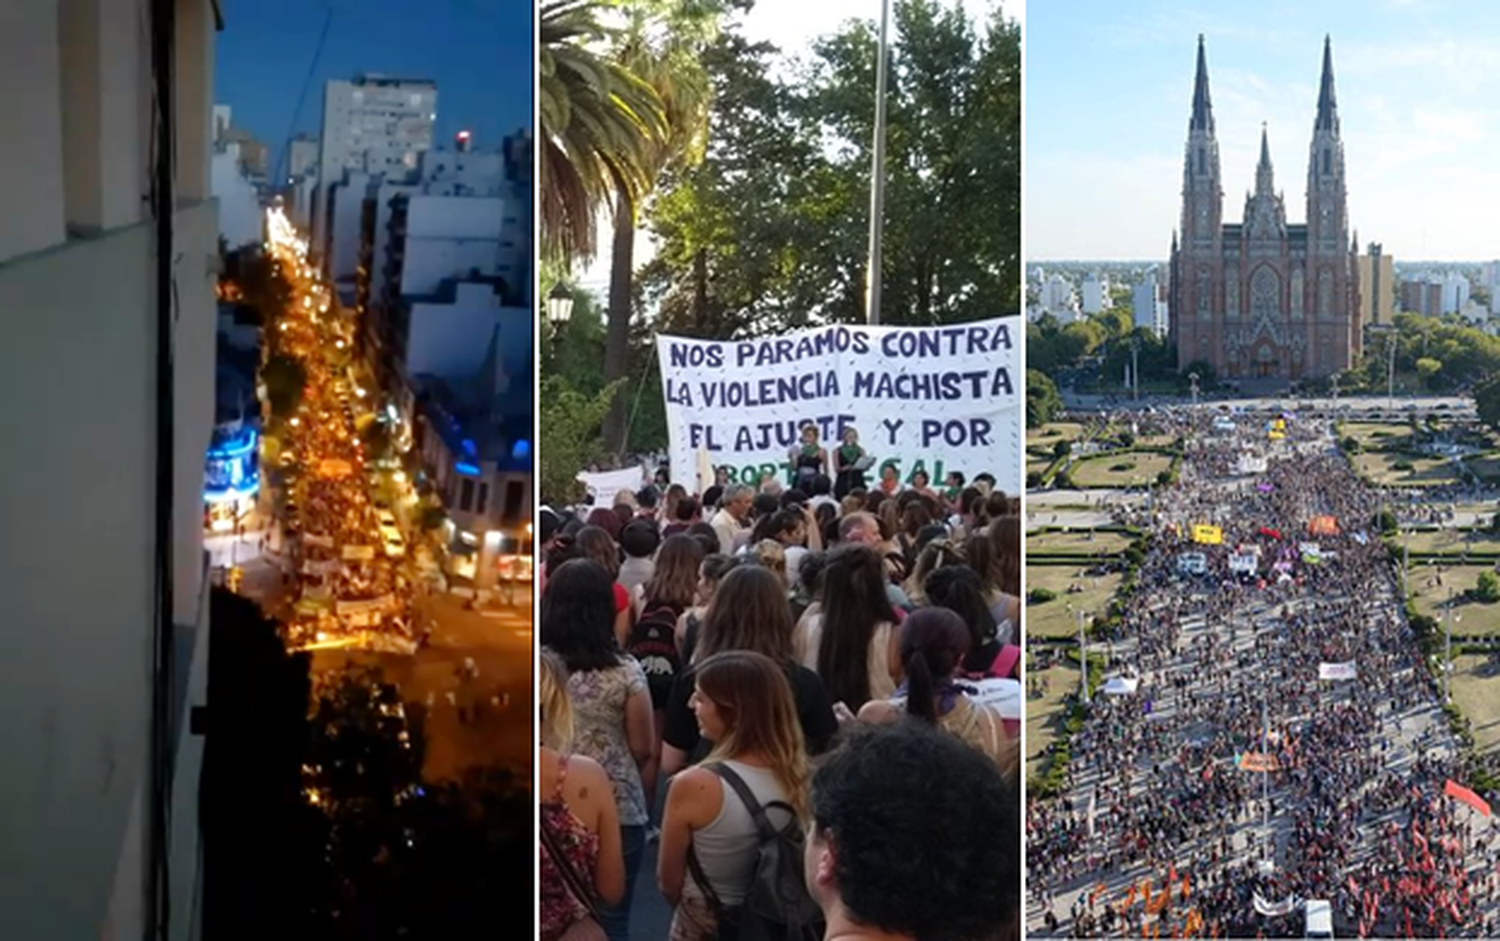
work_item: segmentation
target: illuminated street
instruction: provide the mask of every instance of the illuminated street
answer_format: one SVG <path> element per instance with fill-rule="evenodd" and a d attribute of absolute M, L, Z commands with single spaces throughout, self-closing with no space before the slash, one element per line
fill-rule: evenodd
<path fill-rule="evenodd" d="M 208 540 L 214 565 L 229 567 L 228 583 L 282 621 L 287 648 L 313 652 L 313 674 L 325 676 L 350 664 L 380 667 L 386 680 L 398 686 L 410 722 L 425 729 L 424 778 L 440 781 L 472 766 L 525 766 L 530 760 L 531 617 L 529 580 L 515 583 L 515 606 L 471 605 L 472 592 L 439 574 L 436 538 L 418 526 L 424 509 L 396 455 L 409 444 L 353 353 L 355 325 L 333 309 L 328 288 L 306 261 L 306 244 L 277 209 L 267 217 L 271 251 L 294 290 L 285 315 L 267 324 L 268 361 L 281 357 L 302 364 L 306 379 L 290 410 L 276 417 L 277 406 L 287 407 L 274 364 L 262 370 L 273 415 L 261 444 L 260 461 L 272 490 L 258 501 L 268 518 L 263 529 L 252 512 L 241 519 L 243 534 L 223 533 Z M 465 705 L 475 712 L 475 720 L 461 721 Z"/>

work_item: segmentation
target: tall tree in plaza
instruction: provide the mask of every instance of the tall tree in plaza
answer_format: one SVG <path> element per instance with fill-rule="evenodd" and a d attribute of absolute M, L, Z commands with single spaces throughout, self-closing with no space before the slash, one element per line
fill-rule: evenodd
<path fill-rule="evenodd" d="M 665 182 L 646 216 L 660 243 L 659 256 L 643 275 L 647 299 L 657 304 L 662 327 L 698 335 L 721 336 L 771 332 L 811 323 L 858 320 L 863 317 L 877 41 L 873 24 L 857 21 L 815 45 L 807 62 L 789 62 L 771 46 L 751 44 L 731 30 L 704 57 L 715 89 L 705 161 Z M 985 318 L 1019 307 L 1019 31 L 998 10 L 976 26 L 962 13 L 929 0 L 904 0 L 896 5 L 888 106 L 883 321 L 891 323 L 942 323 Z"/>
<path fill-rule="evenodd" d="M 666 117 L 655 89 L 609 56 L 612 33 L 599 19 L 615 5 L 598 0 L 550 0 L 541 5 L 539 58 L 541 135 L 539 203 L 543 255 L 573 260 L 587 260 L 594 255 L 597 215 L 611 204 L 615 192 L 623 191 L 636 200 L 649 189 L 649 168 L 654 150 L 667 134 Z"/>
<path fill-rule="evenodd" d="M 634 247 L 641 210 L 664 170 L 675 164 L 692 165 L 702 156 L 711 86 L 701 56 L 718 33 L 719 21 L 729 6 L 749 6 L 742 0 L 631 0 L 623 5 L 628 24 L 617 33 L 616 64 L 651 87 L 661 105 L 666 133 L 644 145 L 644 190 L 615 187 L 604 374 L 606 384 L 630 376 L 630 322 L 635 303 L 634 278 Z M 618 454 L 626 445 L 627 417 L 625 396 L 613 401 L 604 429 L 606 445 Z"/>

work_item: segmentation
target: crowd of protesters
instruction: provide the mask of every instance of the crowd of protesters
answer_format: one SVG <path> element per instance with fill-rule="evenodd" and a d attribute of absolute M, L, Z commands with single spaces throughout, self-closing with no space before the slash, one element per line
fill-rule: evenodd
<path fill-rule="evenodd" d="M 1500 928 L 1500 833 L 1465 804 L 1445 795 L 1445 783 L 1467 772 L 1442 712 L 1438 682 L 1403 611 L 1387 551 L 1374 534 L 1380 496 L 1360 482 L 1323 423 L 1291 416 L 1211 422 L 1207 414 L 1182 430 L 1189 445 L 1179 481 L 1156 495 L 1149 509 L 1123 510 L 1154 535 L 1110 643 L 1111 670 L 1136 682 L 1132 692 L 1096 697 L 1071 745 L 1062 796 L 1033 802 L 1026 821 L 1032 931 L 1052 936 L 1267 937 L 1302 935 L 1300 901 L 1330 900 L 1340 930 L 1363 937 L 1493 937 Z M 1352 666 L 1353 678 L 1322 679 L 1322 665 Z M 1202 558 L 1201 572 L 1183 565 L 1186 556 Z"/>
<path fill-rule="evenodd" d="M 706 941 L 751 917 L 846 937 L 989 939 L 1020 937 L 1019 679 L 1020 535 L 1017 501 L 994 489 L 993 477 L 950 474 L 939 492 L 917 473 L 906 484 L 866 487 L 853 433 L 830 456 L 811 434 L 782 477 L 750 486 L 721 481 L 695 494 L 685 486 L 648 484 L 602 505 L 543 509 L 538 522 L 544 730 L 543 938 L 643 938 L 631 929 L 631 903 L 647 841 L 657 841 L 657 888 L 672 908 L 671 941 Z M 765 826 L 795 844 L 803 894 L 769 913 L 757 905 Z M 569 795 L 596 767 L 611 785 L 613 815 Z"/>

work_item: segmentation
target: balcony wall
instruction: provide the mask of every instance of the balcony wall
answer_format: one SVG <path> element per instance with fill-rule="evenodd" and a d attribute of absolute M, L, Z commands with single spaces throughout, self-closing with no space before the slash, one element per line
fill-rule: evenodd
<path fill-rule="evenodd" d="M 14 719 L 0 726 L 0 751 L 10 772 L 0 778 L 0 938 L 140 938 L 146 860 L 144 834 L 152 686 L 154 447 L 156 425 L 154 231 L 143 223 L 0 262 L 0 401 L 0 436 L 8 460 L 0 464 L 0 510 L 8 523 L 0 532 L 0 593 L 7 601 L 1 622 L 7 655 L 0 659 L 0 711 Z M 216 205 L 202 201 L 177 212 L 174 444 L 174 622 L 207 631 L 202 605 L 201 504 L 203 457 L 212 425 L 215 311 L 209 259 L 216 250 Z M 193 841 L 195 814 L 178 812 L 172 839 Z M 174 864 L 174 880 L 193 874 L 189 858 Z"/>

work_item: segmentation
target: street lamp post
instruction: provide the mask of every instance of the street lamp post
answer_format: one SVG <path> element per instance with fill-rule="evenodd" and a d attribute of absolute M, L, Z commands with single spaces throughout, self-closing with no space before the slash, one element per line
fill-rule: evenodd
<path fill-rule="evenodd" d="M 561 331 L 570 320 L 575 300 L 572 293 L 563 282 L 559 281 L 547 295 L 546 304 L 547 319 L 554 332 L 554 337 Z"/>
<path fill-rule="evenodd" d="M 1198 404 L 1199 388 L 1199 375 L 1197 372 L 1189 373 L 1190 386 L 1192 399 L 1192 404 L 1195 411 Z"/>
<path fill-rule="evenodd" d="M 1091 704 L 1091 694 L 1089 686 L 1089 667 L 1087 659 L 1087 653 L 1085 623 L 1085 612 L 1081 609 L 1075 609 L 1078 625 L 1078 635 L 1081 681 L 1081 702 L 1085 705 Z"/>
<path fill-rule="evenodd" d="M 870 226 L 869 235 L 869 256 L 867 264 L 867 322 L 875 326 L 881 322 L 881 307 L 883 220 L 885 188 L 885 166 L 887 107 L 888 38 L 891 0 L 881 0 L 881 16 L 877 57 L 874 127 L 872 154 Z"/>
<path fill-rule="evenodd" d="M 1131 348 L 1132 361 L 1131 372 L 1132 396 L 1133 401 L 1138 402 L 1139 398 L 1138 365 L 1138 356 L 1140 344 L 1139 337 L 1132 337 Z"/>

